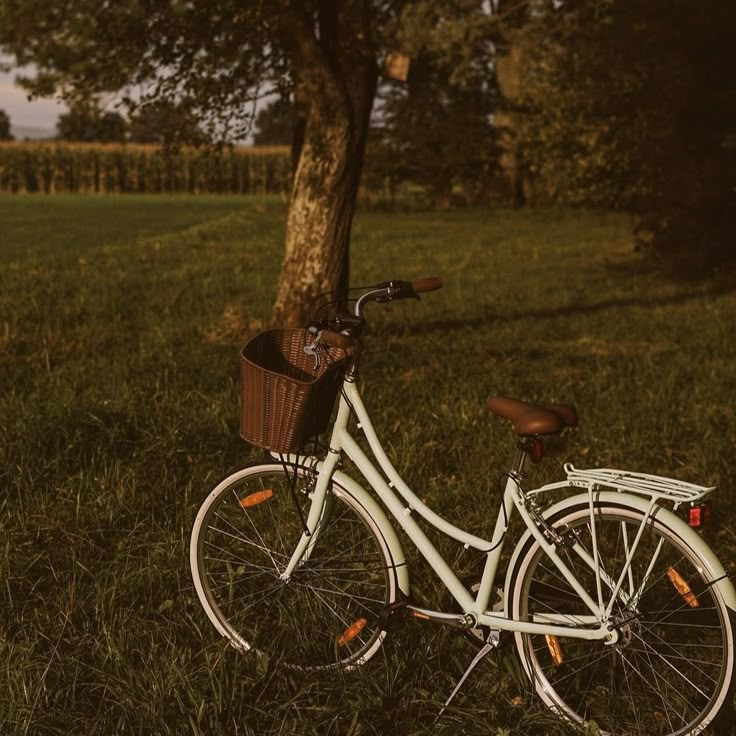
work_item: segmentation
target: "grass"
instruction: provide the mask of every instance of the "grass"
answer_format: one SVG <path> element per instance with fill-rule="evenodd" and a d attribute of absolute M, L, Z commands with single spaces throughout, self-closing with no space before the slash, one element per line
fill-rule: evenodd
<path fill-rule="evenodd" d="M 238 439 L 238 348 L 268 317 L 279 265 L 285 211 L 279 200 L 223 197 L 0 197 L 2 272 L 0 276 L 0 581 L 0 734 L 410 734 L 470 732 L 493 735 L 568 732 L 525 691 L 510 647 L 475 673 L 449 711 L 434 724 L 439 708 L 474 652 L 451 631 L 408 624 L 370 665 L 353 675 L 285 676 L 224 647 L 200 609 L 188 572 L 188 536 L 197 508 L 209 490 L 225 475 L 261 455 Z M 496 480 L 514 451 L 508 426 L 487 416 L 484 399 L 493 392 L 534 400 L 575 402 L 583 421 L 559 456 L 548 459 L 533 480 L 558 479 L 563 460 L 586 466 L 621 466 L 720 485 L 713 526 L 704 533 L 733 572 L 736 546 L 733 394 L 736 387 L 736 293 L 725 276 L 703 284 L 659 279 L 632 250 L 626 218 L 605 213 L 498 211 L 437 214 L 359 213 L 355 222 L 352 258 L 354 284 L 438 274 L 447 286 L 421 300 L 374 307 L 363 378 L 366 401 L 399 469 L 432 507 L 475 532 L 486 530 L 497 503 Z M 416 596 L 429 605 L 447 605 L 417 555 L 410 555 Z M 461 571 L 474 566 L 458 549 L 446 549 Z"/>

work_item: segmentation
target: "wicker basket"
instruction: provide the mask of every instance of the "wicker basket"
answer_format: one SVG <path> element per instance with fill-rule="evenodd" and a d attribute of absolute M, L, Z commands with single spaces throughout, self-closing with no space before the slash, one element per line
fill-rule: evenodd
<path fill-rule="evenodd" d="M 259 334 L 244 347 L 241 353 L 242 400 L 240 430 L 241 437 L 254 445 L 273 452 L 284 453 L 297 451 L 312 437 L 326 430 L 342 378 L 342 369 L 346 355 L 342 349 L 330 347 L 321 353 L 320 366 L 316 368 L 314 357 L 305 353 L 303 348 L 315 338 L 304 329 L 272 329 Z"/>

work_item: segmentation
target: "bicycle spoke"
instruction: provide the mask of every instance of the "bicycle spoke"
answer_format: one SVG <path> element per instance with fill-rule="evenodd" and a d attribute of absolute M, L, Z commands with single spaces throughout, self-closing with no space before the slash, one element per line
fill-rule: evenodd
<path fill-rule="evenodd" d="M 278 571 L 278 568 L 273 560 L 272 551 L 265 547 L 254 542 L 243 536 L 242 532 L 226 519 L 219 514 L 214 515 L 239 533 L 233 534 L 217 527 L 211 527 L 211 531 L 227 536 L 247 545 L 251 546 L 266 554 L 271 560 L 274 566 L 274 569 Z M 284 560 L 288 560 L 288 556 L 279 554 Z"/>
<path fill-rule="evenodd" d="M 591 650 L 588 650 L 583 654 L 572 657 L 566 655 L 563 662 L 567 668 L 572 663 L 584 659 L 589 659 L 591 656 Z M 537 654 L 541 652 L 545 653 L 549 652 L 549 648 L 542 637 L 542 641 L 538 647 L 534 647 L 533 651 Z M 571 639 L 565 639 L 564 642 L 575 642 Z M 576 674 L 575 672 L 570 674 Z"/>
<path fill-rule="evenodd" d="M 231 556 L 227 559 L 214 557 L 210 559 L 225 562 L 230 562 L 234 564 L 240 564 L 260 570 L 267 571 L 272 575 L 274 571 L 270 567 L 266 567 L 257 564 L 247 559 L 234 554 L 228 550 L 214 543 L 209 540 L 205 540 L 204 544 L 208 547 Z"/>
<path fill-rule="evenodd" d="M 654 687 L 648 678 L 644 676 L 641 672 L 630 663 L 623 653 L 621 653 L 622 658 L 628 662 L 630 667 L 639 675 L 639 677 L 646 687 L 648 689 L 654 694 L 659 695 L 659 691 Z M 685 698 L 681 697 L 680 699 L 692 709 L 697 710 L 697 708 Z M 677 711 L 684 723 L 687 723 L 687 719 L 684 719 Z M 676 689 L 675 692 L 679 692 Z"/>
<path fill-rule="evenodd" d="M 567 588 L 556 588 L 567 595 L 576 599 L 580 598 L 570 585 L 569 581 L 564 578 L 559 572 L 556 567 L 554 568 L 549 567 L 542 563 L 540 565 L 542 570 L 553 577 L 560 582 L 567 586 Z M 544 585 L 548 585 L 551 587 L 555 587 L 545 581 Z M 571 569 L 574 566 L 570 565 Z M 570 562 L 569 558 L 567 562 Z"/>
<path fill-rule="evenodd" d="M 259 566 L 251 565 L 246 562 L 238 561 L 231 558 L 221 558 L 210 555 L 206 555 L 202 558 L 209 562 L 218 562 L 222 563 L 226 566 L 237 566 L 237 568 L 252 568 L 249 570 L 240 572 L 239 576 L 254 576 L 267 575 L 271 577 L 276 577 L 273 570 Z M 230 574 L 226 571 L 222 571 L 213 569 L 207 574 L 211 577 L 226 575 Z"/>
<path fill-rule="evenodd" d="M 667 569 L 665 569 L 659 576 L 649 583 L 649 585 L 639 592 L 636 597 L 637 603 L 644 597 L 644 594 L 651 590 L 656 584 L 664 580 L 667 576 Z M 668 567 L 676 567 L 680 565 L 685 558 L 683 554 L 676 562 L 668 564 Z M 676 600 L 678 595 L 675 591 L 671 596 L 670 600 Z"/>
<path fill-rule="evenodd" d="M 579 618 L 574 614 L 562 613 L 545 602 L 537 599 L 535 597 L 529 596 L 530 600 L 543 606 L 549 610 L 550 614 L 555 614 L 564 617 L 572 624 L 578 624 L 582 625 L 586 623 L 584 620 Z M 538 615 L 544 616 L 544 612 Z"/>
<path fill-rule="evenodd" d="M 684 657 L 670 654 L 665 656 L 671 660 L 680 660 L 692 664 L 712 664 L 712 662 L 705 660 L 699 660 L 688 657 Z M 628 651 L 637 652 L 649 655 L 653 648 L 637 648 L 630 645 L 627 649 Z M 717 679 L 712 677 L 702 670 L 700 670 L 702 675 L 714 683 L 717 683 Z"/>
<path fill-rule="evenodd" d="M 682 679 L 689 683 L 693 688 L 697 689 L 704 697 L 708 698 L 708 696 L 701 690 L 686 676 L 682 673 L 669 661 L 665 655 L 658 652 L 641 637 L 636 635 L 641 644 L 651 650 L 653 654 L 660 658 L 667 666 L 680 675 Z M 652 634 L 667 648 L 676 651 L 670 645 L 655 634 Z M 696 666 L 695 668 L 703 677 L 710 677 L 707 673 Z M 717 682 L 717 680 L 710 678 L 713 682 Z M 692 663 L 692 660 L 687 659 L 686 661 Z"/>
<path fill-rule="evenodd" d="M 596 658 L 589 662 L 586 668 L 580 668 L 561 677 L 555 679 L 556 686 L 565 681 L 575 677 L 579 677 L 581 671 L 589 667 L 595 667 L 602 660 L 609 656 L 608 652 L 603 651 Z M 590 658 L 591 656 L 590 652 L 585 655 L 580 655 L 584 658 Z"/>
<path fill-rule="evenodd" d="M 278 523 L 274 514 L 273 505 L 274 504 L 268 503 L 267 506 L 270 518 L 270 528 L 275 531 L 283 557 L 289 559 L 290 555 L 286 554 L 287 547 L 282 536 L 281 525 Z M 265 490 L 263 483 L 261 481 L 261 491 Z"/>
<path fill-rule="evenodd" d="M 338 559 L 342 559 L 344 555 L 348 555 L 355 549 L 366 542 L 365 538 L 357 541 L 349 547 L 347 549 L 341 548 L 337 557 Z M 327 550 L 327 552 L 323 551 L 321 553 L 323 556 L 335 549 L 338 542 L 335 542 L 332 547 Z"/>
<path fill-rule="evenodd" d="M 310 591 L 314 592 L 316 597 L 320 600 L 328 611 L 332 613 L 337 620 L 342 624 L 344 631 L 352 622 L 349 613 L 346 608 L 331 605 L 320 593 L 313 588 L 310 588 Z M 338 607 L 342 612 L 342 616 L 338 611 Z"/>
<path fill-rule="evenodd" d="M 234 488 L 233 491 L 233 495 L 235 496 L 236 502 L 258 538 L 262 546 L 262 550 L 270 557 L 275 570 L 279 570 L 269 548 L 265 544 L 261 535 L 257 527 L 253 521 L 250 514 L 246 508 L 242 505 L 240 497 Z"/>
<path fill-rule="evenodd" d="M 641 734 L 641 726 L 639 718 L 638 708 L 636 705 L 638 698 L 635 698 L 630 685 L 628 674 L 626 667 L 628 661 L 625 656 L 622 655 L 622 659 L 624 663 L 623 669 L 625 681 L 629 692 L 629 701 L 631 702 L 637 727 L 637 732 Z M 636 668 L 631 668 L 641 676 Z"/>
<path fill-rule="evenodd" d="M 649 662 L 649 668 L 653 674 L 656 682 L 655 690 L 659 694 L 661 703 L 663 707 L 663 713 L 666 717 L 670 727 L 674 732 L 674 726 L 672 723 L 669 712 L 668 702 L 665 700 L 664 693 L 665 686 L 667 687 L 668 691 L 672 689 L 670 683 L 666 681 L 666 679 L 658 673 L 652 663 L 648 653 L 644 652 L 648 662 Z"/>
<path fill-rule="evenodd" d="M 365 588 L 373 588 L 384 589 L 384 585 L 380 583 L 375 583 L 368 580 L 359 580 L 348 578 L 341 576 L 337 576 L 337 578 L 342 584 L 346 584 L 359 586 Z M 322 575 L 315 570 L 315 574 L 320 578 L 326 577 Z"/>
<path fill-rule="evenodd" d="M 620 528 L 622 533 L 624 550 L 625 560 L 631 556 L 631 549 L 628 537 L 628 526 L 626 522 L 622 520 L 620 523 Z M 634 596 L 635 592 L 632 567 L 630 565 L 627 572 L 629 587 L 629 600 Z"/>
<path fill-rule="evenodd" d="M 338 567 L 327 567 L 320 563 L 316 563 L 310 559 L 310 564 L 314 569 L 318 569 L 323 572 L 335 573 L 346 572 L 371 572 L 384 571 L 390 569 L 380 563 L 373 566 L 364 564 L 357 560 L 353 561 L 349 560 L 344 561 L 340 560 L 341 562 L 352 563 L 352 567 L 348 564 L 342 564 Z M 327 563 L 332 563 L 336 560 L 328 560 Z"/>
<path fill-rule="evenodd" d="M 364 608 L 368 609 L 362 601 L 373 603 L 381 604 L 384 602 L 379 599 L 343 592 L 335 585 L 330 591 L 330 589 L 318 587 L 308 583 L 296 583 L 312 590 L 318 590 L 325 593 L 346 597 L 362 606 Z M 331 582 L 325 578 L 325 582 L 329 583 Z"/>
<path fill-rule="evenodd" d="M 268 597 L 271 592 L 278 590 L 283 587 L 283 583 L 278 583 L 268 588 L 260 589 L 255 593 L 248 592 L 241 595 L 228 601 L 228 606 L 232 607 L 234 604 L 247 599 L 251 599 L 251 601 L 246 608 L 238 608 L 238 616 L 252 609 L 253 606 L 260 603 Z"/>
<path fill-rule="evenodd" d="M 209 587 L 211 592 L 213 593 L 224 588 L 232 587 L 243 582 L 243 577 L 241 576 L 234 578 L 226 573 L 220 573 L 220 577 L 229 577 L 228 581 L 218 585 L 210 585 Z M 248 582 L 252 582 L 256 578 L 270 573 L 251 573 L 252 576 L 247 579 Z M 214 577 L 212 574 L 210 577 Z"/>

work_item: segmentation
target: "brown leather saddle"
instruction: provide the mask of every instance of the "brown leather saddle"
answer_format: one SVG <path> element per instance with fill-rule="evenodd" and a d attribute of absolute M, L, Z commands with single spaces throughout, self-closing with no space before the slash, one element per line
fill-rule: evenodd
<path fill-rule="evenodd" d="M 525 437 L 554 434 L 559 432 L 566 427 L 574 427 L 578 425 L 578 417 L 576 409 L 572 406 L 563 404 L 551 404 L 542 406 L 502 396 L 495 396 L 488 399 L 487 406 L 490 412 L 511 422 L 514 431 L 517 435 Z"/>

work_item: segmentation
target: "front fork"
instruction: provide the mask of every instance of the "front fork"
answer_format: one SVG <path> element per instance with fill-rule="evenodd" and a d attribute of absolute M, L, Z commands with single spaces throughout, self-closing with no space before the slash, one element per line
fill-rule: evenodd
<path fill-rule="evenodd" d="M 287 565 L 280 577 L 283 581 L 288 581 L 296 568 L 309 558 L 322 532 L 328 523 L 334 507 L 334 497 L 330 490 L 331 479 L 339 459 L 339 453 L 330 450 L 320 470 L 314 487 L 309 496 L 311 502 L 306 522 L 306 531 L 303 532 Z"/>

